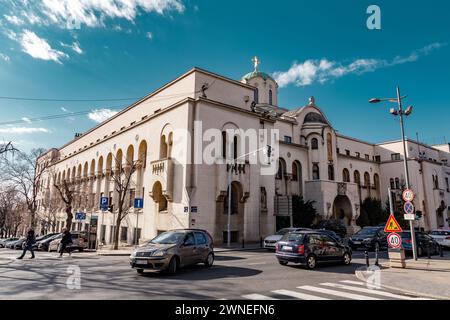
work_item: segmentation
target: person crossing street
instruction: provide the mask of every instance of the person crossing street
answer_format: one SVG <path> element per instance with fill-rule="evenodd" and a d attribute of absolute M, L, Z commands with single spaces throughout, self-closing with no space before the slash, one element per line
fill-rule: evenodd
<path fill-rule="evenodd" d="M 27 236 L 25 243 L 25 247 L 24 247 L 22 255 L 16 259 L 22 260 L 25 255 L 27 251 L 30 251 L 32 256 L 31 257 L 30 259 L 34 259 L 35 257 L 33 249 L 33 245 L 35 244 L 36 240 L 35 234 L 33 229 L 30 228 L 28 231 Z"/>
<path fill-rule="evenodd" d="M 71 251 L 69 247 L 72 242 L 72 234 L 67 230 L 69 229 L 65 228 L 63 230 L 63 236 L 60 243 L 60 257 L 62 257 L 65 250 L 66 251 L 69 253 L 69 257 L 71 255 Z"/>

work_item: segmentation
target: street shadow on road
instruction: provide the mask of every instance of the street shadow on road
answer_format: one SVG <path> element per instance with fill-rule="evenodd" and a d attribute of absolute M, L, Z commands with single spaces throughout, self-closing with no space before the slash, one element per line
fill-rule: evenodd
<path fill-rule="evenodd" d="M 176 275 L 170 275 L 166 273 L 162 272 L 155 272 L 153 271 L 147 272 L 142 275 L 143 277 L 158 278 L 163 278 L 172 279 L 180 281 L 194 281 L 209 280 L 229 278 L 238 278 L 251 277 L 262 273 L 262 271 L 254 269 L 240 267 L 224 266 L 215 266 L 211 268 L 206 268 L 203 266 L 197 265 L 186 267 L 179 269 Z"/>
<path fill-rule="evenodd" d="M 241 260 L 248 259 L 244 257 L 230 256 L 223 256 L 215 254 L 215 260 L 218 261 L 230 261 Z"/>
<path fill-rule="evenodd" d="M 326 273 L 347 274 L 355 274 L 355 271 L 359 268 L 360 268 L 366 265 L 359 263 L 352 263 L 351 265 L 347 266 L 336 264 L 323 264 L 319 265 L 313 270 L 310 272 L 322 272 Z M 289 265 L 286 267 L 290 267 L 296 269 L 307 269 L 303 266 L 297 265 Z"/>

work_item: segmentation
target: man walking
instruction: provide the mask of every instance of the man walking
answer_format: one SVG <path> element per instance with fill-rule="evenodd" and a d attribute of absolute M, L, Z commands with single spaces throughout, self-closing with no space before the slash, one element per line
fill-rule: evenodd
<path fill-rule="evenodd" d="M 36 240 L 34 230 L 30 228 L 28 231 L 27 236 L 25 243 L 25 247 L 24 247 L 22 255 L 16 259 L 23 259 L 27 251 L 30 251 L 32 256 L 31 257 L 30 259 L 34 259 L 35 257 L 33 249 L 33 245 L 35 244 Z"/>
<path fill-rule="evenodd" d="M 69 253 L 69 257 L 71 254 L 70 248 L 67 247 L 71 244 L 72 244 L 72 236 L 68 229 L 64 228 L 63 231 L 63 236 L 60 243 L 60 257 L 64 256 L 63 255 L 63 252 L 66 251 Z"/>

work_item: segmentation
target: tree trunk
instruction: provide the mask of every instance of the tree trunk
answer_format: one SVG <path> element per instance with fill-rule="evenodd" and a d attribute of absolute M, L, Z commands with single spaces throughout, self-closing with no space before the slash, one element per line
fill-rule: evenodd
<path fill-rule="evenodd" d="M 36 227 L 36 215 L 34 211 L 32 210 L 30 210 L 30 227 L 34 230 Z"/>
<path fill-rule="evenodd" d="M 72 221 L 73 219 L 72 208 L 71 206 L 67 206 L 65 211 L 66 211 L 67 218 L 66 219 L 66 228 L 70 231 L 71 229 Z"/>
<path fill-rule="evenodd" d="M 119 237 L 120 231 L 121 219 L 122 213 L 119 211 L 118 215 L 117 215 L 115 231 L 114 232 L 114 243 L 113 250 L 118 250 L 119 244 Z"/>

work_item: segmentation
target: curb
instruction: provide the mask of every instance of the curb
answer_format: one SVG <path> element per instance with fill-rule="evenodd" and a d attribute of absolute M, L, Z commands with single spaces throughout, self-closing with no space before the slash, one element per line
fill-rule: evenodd
<path fill-rule="evenodd" d="M 384 284 L 379 285 L 383 288 L 391 290 L 398 291 L 408 294 L 422 297 L 427 298 L 429 298 L 437 300 L 446 300 L 450 299 L 448 297 L 436 296 L 431 294 L 419 292 L 417 291 L 408 290 L 396 287 L 384 285 Z M 366 281 L 365 277 L 361 275 L 362 271 L 356 270 L 355 272 L 355 276 L 360 280 L 364 282 L 366 282 Z"/>

